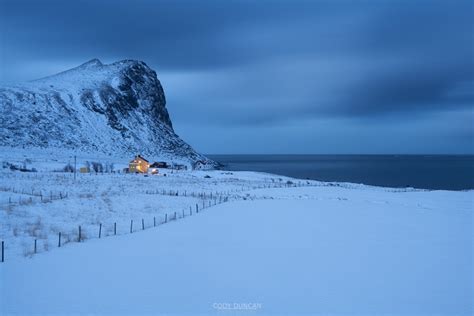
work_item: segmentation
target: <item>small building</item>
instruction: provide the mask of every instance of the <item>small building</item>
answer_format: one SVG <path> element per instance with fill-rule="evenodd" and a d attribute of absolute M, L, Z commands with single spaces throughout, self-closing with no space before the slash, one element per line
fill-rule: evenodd
<path fill-rule="evenodd" d="M 187 166 L 182 164 L 176 164 L 176 163 L 172 165 L 172 169 L 179 170 L 187 170 Z"/>
<path fill-rule="evenodd" d="M 208 167 L 205 161 L 201 160 L 196 161 L 193 165 L 193 169 L 198 170 L 204 169 L 208 169 Z"/>
<path fill-rule="evenodd" d="M 80 173 L 90 173 L 90 168 L 88 167 L 80 167 Z"/>
<path fill-rule="evenodd" d="M 129 172 L 132 173 L 148 173 L 149 163 L 146 159 L 139 155 L 137 155 L 129 164 Z"/>
<path fill-rule="evenodd" d="M 168 168 L 168 166 L 167 162 L 155 162 L 149 166 L 151 167 L 149 168 Z"/>

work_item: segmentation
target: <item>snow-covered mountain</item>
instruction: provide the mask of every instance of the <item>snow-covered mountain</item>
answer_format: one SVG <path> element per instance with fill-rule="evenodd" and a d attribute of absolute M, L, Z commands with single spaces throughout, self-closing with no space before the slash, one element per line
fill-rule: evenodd
<path fill-rule="evenodd" d="M 83 152 L 109 154 L 116 156 L 130 156 L 138 153 L 155 159 L 178 160 L 191 163 L 202 161 L 211 166 L 216 163 L 198 153 L 175 134 L 167 109 L 164 92 L 155 72 L 142 61 L 125 60 L 106 65 L 101 63 L 98 59 L 94 59 L 77 67 L 52 76 L 22 84 L 6 87 L 0 87 L 0 146 L 31 148 L 65 148 Z"/>

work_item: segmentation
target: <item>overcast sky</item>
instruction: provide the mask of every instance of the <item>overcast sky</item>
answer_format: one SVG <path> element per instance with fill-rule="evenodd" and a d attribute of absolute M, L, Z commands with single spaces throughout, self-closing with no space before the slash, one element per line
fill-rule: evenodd
<path fill-rule="evenodd" d="M 71 68 L 93 58 L 99 58 L 104 64 L 123 59 L 142 59 L 157 72 L 165 90 L 167 104 L 176 132 L 198 150 L 207 153 L 474 153 L 474 14 L 473 1 L 387 1 L 381 0 L 359 1 L 127 1 L 0 0 L 0 83 L 7 83 L 35 79 Z"/>

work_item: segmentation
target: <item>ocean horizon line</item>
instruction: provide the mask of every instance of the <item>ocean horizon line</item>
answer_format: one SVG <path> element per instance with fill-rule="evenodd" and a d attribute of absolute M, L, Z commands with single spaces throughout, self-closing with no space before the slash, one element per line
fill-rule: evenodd
<path fill-rule="evenodd" d="M 350 153 L 338 154 L 304 153 L 274 153 L 276 154 L 270 153 L 206 153 L 203 155 L 210 156 L 474 156 L 474 153 L 470 154 L 449 153 L 437 154 L 399 154 L 395 153 L 391 154 L 373 153 L 364 153 L 358 154 Z"/>

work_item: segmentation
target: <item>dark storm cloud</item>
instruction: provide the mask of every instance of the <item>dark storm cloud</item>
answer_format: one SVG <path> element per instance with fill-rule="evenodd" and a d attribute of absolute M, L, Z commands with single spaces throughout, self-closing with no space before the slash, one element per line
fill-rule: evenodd
<path fill-rule="evenodd" d="M 163 69 L 215 68 L 239 63 L 254 58 L 253 54 L 247 53 L 245 47 L 224 45 L 228 40 L 227 35 L 238 31 L 240 27 L 260 28 L 270 24 L 298 18 L 308 14 L 303 11 L 304 7 L 294 8 L 288 3 L 215 1 L 204 2 L 198 1 L 56 1 L 21 1 L 2 1 L 2 27 L 4 31 L 3 37 L 12 52 L 23 53 L 25 48 L 39 48 L 36 54 L 47 57 L 53 56 L 76 55 L 99 52 L 111 57 L 125 53 L 148 57 L 158 61 Z"/>
<path fill-rule="evenodd" d="M 50 1 L 0 0 L 0 57 L 0 81 L 30 80 L 63 70 L 95 57 L 107 62 L 128 58 L 144 60 L 157 71 L 167 93 L 169 107 L 176 126 L 195 126 L 205 124 L 222 131 L 229 126 L 255 128 L 289 125 L 310 120 L 339 119 L 340 128 L 347 126 L 348 121 L 399 122 L 428 118 L 447 112 L 452 122 L 443 127 L 449 135 L 472 133 L 472 129 L 455 130 L 457 121 L 471 111 L 474 100 L 474 17 L 472 1 L 388 1 L 383 0 L 339 1 L 105 1 Z M 426 133 L 430 128 L 429 121 L 423 123 Z M 433 121 L 432 130 L 441 128 Z"/>
<path fill-rule="evenodd" d="M 366 115 L 403 110 L 415 111 L 420 110 L 427 111 L 460 106 L 471 106 L 474 102 L 473 86 L 474 82 L 473 7 L 472 2 L 413 2 L 404 2 L 402 6 L 384 10 L 374 17 L 365 35 L 359 36 L 365 44 L 362 51 L 369 55 L 399 58 L 403 61 L 394 67 L 383 68 L 364 77 L 348 91 L 355 99 L 351 107 L 344 107 L 349 113 Z"/>

